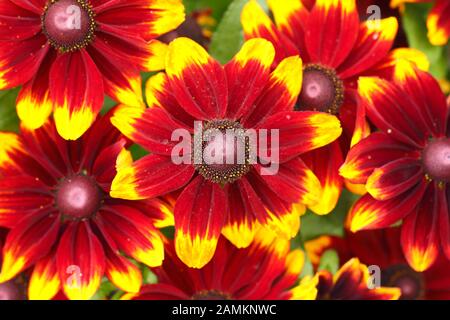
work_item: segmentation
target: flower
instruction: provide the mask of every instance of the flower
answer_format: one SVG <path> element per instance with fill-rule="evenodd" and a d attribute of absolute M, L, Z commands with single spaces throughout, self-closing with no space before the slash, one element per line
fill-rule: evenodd
<path fill-rule="evenodd" d="M 340 123 L 335 116 L 318 112 L 292 112 L 302 82 L 301 61 L 298 56 L 287 58 L 271 73 L 270 69 L 275 53 L 271 43 L 260 38 L 247 42 L 233 60 L 223 67 L 216 61 L 199 45 L 187 38 L 178 38 L 170 44 L 166 64 L 166 72 L 155 75 L 147 84 L 147 99 L 150 107 L 145 110 L 125 108 L 119 109 L 112 118 L 113 124 L 125 135 L 151 153 L 128 167 L 119 168 L 117 175 L 112 184 L 111 195 L 118 198 L 131 199 L 150 198 L 181 190 L 174 209 L 175 221 L 175 247 L 179 258 L 190 267 L 201 268 L 212 259 L 221 232 L 238 247 L 246 247 L 250 244 L 259 225 L 266 225 L 283 237 L 294 237 L 299 227 L 299 216 L 303 211 L 299 203 L 314 203 L 319 200 L 317 191 L 321 188 L 316 178 L 298 156 L 302 153 L 325 145 L 336 139 L 341 133 Z M 223 141 L 227 131 L 237 135 L 248 129 L 265 130 L 270 134 L 270 142 L 279 133 L 279 148 L 269 147 L 269 143 L 259 143 L 255 145 L 245 138 L 239 138 L 233 143 L 216 151 L 220 161 L 207 161 L 203 155 Z M 200 135 L 203 142 L 194 137 L 193 150 L 178 150 L 178 138 L 173 139 L 172 134 L 182 129 L 189 140 L 194 132 L 195 121 L 201 121 L 201 127 L 215 132 L 216 137 L 209 140 Z M 268 151 L 280 158 L 271 157 L 271 165 L 280 166 L 273 174 L 262 174 L 262 156 L 267 161 Z M 223 162 L 228 154 L 235 155 L 241 150 L 244 155 L 242 161 Z M 172 159 L 181 152 L 188 161 L 180 163 Z M 257 151 L 257 163 L 250 162 L 250 150 Z"/>
<path fill-rule="evenodd" d="M 402 219 L 401 244 L 407 260 L 414 270 L 423 271 L 429 268 L 437 258 L 441 248 L 450 258 L 450 230 L 448 196 L 450 138 L 447 125 L 448 109 L 446 99 L 437 82 L 431 75 L 419 70 L 406 61 L 397 63 L 394 83 L 374 77 L 364 77 L 359 80 L 359 90 L 370 121 L 380 130 L 374 133 L 360 142 L 351 149 L 340 171 L 341 175 L 355 183 L 365 183 L 368 193 L 355 203 L 348 217 L 348 227 L 353 232 L 366 229 L 385 228 Z"/>
<path fill-rule="evenodd" d="M 379 267 L 381 272 L 380 276 L 381 285 L 388 287 L 397 287 L 401 289 L 401 300 L 416 300 L 420 299 L 435 300 L 446 300 L 450 298 L 450 262 L 442 257 L 429 269 L 423 273 L 414 271 L 408 264 L 404 257 L 400 243 L 401 228 L 397 227 L 383 229 L 362 231 L 355 233 L 347 232 L 344 238 L 325 236 L 306 242 L 305 247 L 312 260 L 317 261 L 319 256 L 328 249 L 334 249 L 338 252 L 340 261 L 346 261 L 352 257 L 356 257 L 363 263 L 367 265 Z"/>
<path fill-rule="evenodd" d="M 413 59 L 423 67 L 427 68 L 426 56 L 412 49 L 398 49 L 390 52 L 398 29 L 397 18 L 376 19 L 360 22 L 357 8 L 354 0 L 317 0 L 314 5 L 304 3 L 300 0 L 268 0 L 275 24 L 255 0 L 251 0 L 245 6 L 242 12 L 241 19 L 246 39 L 261 37 L 273 42 L 276 50 L 275 65 L 286 57 L 299 54 L 304 63 L 302 88 L 295 110 L 316 110 L 338 115 L 343 127 L 343 134 L 338 141 L 302 156 L 305 162 L 313 171 L 322 183 L 321 202 L 309 208 L 317 214 L 327 214 L 335 208 L 343 187 L 343 180 L 338 171 L 349 148 L 370 133 L 370 129 L 365 120 L 364 110 L 359 107 L 356 86 L 358 77 L 365 74 L 376 74 L 388 78 L 393 66 L 398 59 Z M 349 189 L 358 193 L 365 193 L 364 189 L 359 186 L 348 185 Z"/>
<path fill-rule="evenodd" d="M 223 238 L 220 239 L 213 259 L 201 269 L 192 269 L 187 267 L 177 256 L 174 251 L 174 245 L 172 241 L 166 243 L 166 259 L 161 267 L 152 269 L 158 279 L 158 283 L 145 285 L 138 294 L 126 294 L 121 299 L 150 300 L 260 300 L 266 299 L 276 300 L 299 299 L 297 298 L 313 299 L 316 293 L 315 288 L 301 291 L 297 288 L 292 289 L 296 283 L 304 263 L 304 253 L 298 249 L 290 251 L 289 241 L 275 237 L 270 232 L 260 231 L 251 246 L 245 249 L 238 249 L 227 240 Z"/>
<path fill-rule="evenodd" d="M 397 300 L 400 296 L 401 293 L 399 288 L 389 287 L 378 287 L 372 288 L 369 286 L 370 282 L 368 267 L 360 262 L 358 258 L 353 258 L 344 264 L 334 276 L 329 270 L 320 270 L 310 281 L 317 284 L 317 300 Z"/>
<path fill-rule="evenodd" d="M 38 130 L 23 129 L 20 134 L 1 132 L 0 154 L 0 226 L 10 229 L 3 248 L 3 261 L 0 276 L 0 282 L 7 282 L 25 269 L 33 268 L 29 282 L 28 295 L 30 299 L 51 299 L 61 288 L 69 299 L 89 299 L 97 290 L 104 274 L 118 287 L 126 291 L 138 292 L 141 284 L 140 270 L 121 253 L 149 266 L 161 265 L 164 256 L 162 239 L 156 228 L 171 224 L 171 214 L 166 203 L 162 200 L 130 201 L 114 199 L 109 196 L 111 182 L 116 173 L 116 168 L 132 161 L 130 153 L 124 149 L 126 141 L 110 123 L 110 115 L 98 119 L 88 131 L 77 141 L 66 141 L 57 134 L 54 122 L 50 121 Z"/>
<path fill-rule="evenodd" d="M 429 40 L 433 45 L 440 46 L 445 45 L 448 43 L 450 32 L 450 2 L 447 0 L 435 0 L 437 1 L 429 0 L 391 0 L 391 7 L 395 8 L 404 6 L 404 4 L 409 3 L 426 3 L 433 2 L 433 7 L 429 13 L 427 20 L 428 36 Z"/>
<path fill-rule="evenodd" d="M 17 112 L 26 127 L 33 129 L 41 127 L 52 112 L 55 120 L 57 130 L 62 137 L 69 140 L 75 140 L 81 136 L 94 121 L 102 106 L 105 93 L 118 101 L 142 108 L 140 70 L 160 70 L 165 54 L 166 46 L 154 38 L 176 28 L 184 19 L 184 10 L 181 0 L 123 0 L 117 1 L 95 0 L 52 0 L 18 1 L 4 0 L 0 5 L 0 90 L 11 88 L 23 85 L 17 100 Z"/>

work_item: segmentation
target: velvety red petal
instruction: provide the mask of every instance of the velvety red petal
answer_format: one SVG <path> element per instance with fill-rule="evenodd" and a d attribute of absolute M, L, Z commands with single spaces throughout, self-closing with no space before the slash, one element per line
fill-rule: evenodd
<path fill-rule="evenodd" d="M 311 61 L 335 68 L 339 66 L 349 55 L 356 43 L 359 29 L 359 18 L 356 6 L 355 0 L 317 0 L 308 18 L 307 25 L 307 32 L 305 36 L 306 45 Z"/>
<path fill-rule="evenodd" d="M 430 185 L 427 191 L 422 198 L 415 211 L 405 218 L 402 225 L 401 242 L 406 259 L 412 268 L 419 272 L 426 270 L 434 263 L 438 256 L 440 248 L 439 241 L 439 216 L 443 199 L 442 194 L 439 190 L 437 185 Z"/>
<path fill-rule="evenodd" d="M 14 227 L 8 234 L 3 249 L 3 260 L 2 269 L 0 275 L 0 283 L 11 279 L 41 258 L 47 255 L 56 241 L 60 226 L 59 215 L 55 214 L 50 214 L 47 209 L 42 212 L 36 213 L 31 216 L 27 216 L 17 224 Z"/>
<path fill-rule="evenodd" d="M 133 200 L 150 198 L 166 194 L 182 187 L 191 179 L 195 172 L 193 165 L 174 164 L 170 157 L 154 155 L 149 155 L 137 161 L 131 166 L 119 168 L 117 175 L 111 184 L 111 197 Z"/>
<path fill-rule="evenodd" d="M 210 56 L 202 46 L 187 38 L 179 38 L 170 43 L 169 50 L 166 62 L 166 71 L 168 76 L 171 89 L 179 104 L 189 113 L 193 116 L 199 119 L 215 119 L 222 118 L 227 110 L 228 98 L 228 93 L 226 75 L 221 65 Z"/>
<path fill-rule="evenodd" d="M 238 54 L 225 66 L 225 70 L 227 78 L 229 98 L 228 96 L 227 118 L 238 119 L 247 113 L 263 90 L 269 78 L 271 65 L 272 65 L 275 53 L 273 46 L 270 42 L 260 39 L 254 39 L 246 42 Z"/>
<path fill-rule="evenodd" d="M 203 177 L 199 176 L 187 186 L 178 198 L 174 209 L 175 219 L 175 242 L 177 255 L 185 264 L 192 268 L 201 268 L 211 260 L 214 254 L 221 231 L 225 221 L 225 215 L 227 211 L 227 201 L 225 192 L 219 185 L 206 181 Z"/>
<path fill-rule="evenodd" d="M 68 54 L 58 56 L 51 69 L 50 74 L 50 97 L 54 106 L 54 117 L 57 129 L 61 136 L 67 140 L 75 140 L 85 133 L 94 121 L 102 106 L 104 98 L 103 95 L 104 91 L 102 75 L 89 55 L 84 49 L 80 51 Z"/>
<path fill-rule="evenodd" d="M 73 222 L 68 225 L 62 236 L 58 246 L 56 259 L 57 267 L 64 292 L 67 297 L 72 300 L 88 300 L 93 296 L 99 287 L 105 270 L 105 257 L 103 248 L 99 240 L 91 228 L 88 222 L 83 221 L 81 222 Z"/>
<path fill-rule="evenodd" d="M 428 185 L 424 182 L 409 190 L 406 190 L 404 194 L 389 200 L 381 201 L 375 199 L 368 194 L 359 199 L 352 208 L 347 219 L 347 227 L 353 232 L 366 229 L 386 228 L 409 215 L 414 214 L 414 210 L 421 200 Z"/>

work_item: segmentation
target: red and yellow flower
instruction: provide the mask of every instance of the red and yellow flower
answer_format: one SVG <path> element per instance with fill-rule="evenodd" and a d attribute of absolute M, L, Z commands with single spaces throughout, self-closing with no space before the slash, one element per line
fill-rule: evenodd
<path fill-rule="evenodd" d="M 275 64 L 287 56 L 299 54 L 304 62 L 303 73 L 303 86 L 297 105 L 297 110 L 316 110 L 339 115 L 345 133 L 340 140 L 326 147 L 304 155 L 304 159 L 321 181 L 323 192 L 321 202 L 310 209 L 319 214 L 326 214 L 333 210 L 339 198 L 344 182 L 337 172 L 352 138 L 354 143 L 368 134 L 369 129 L 365 121 L 363 111 L 357 109 L 354 83 L 358 76 L 369 70 L 386 58 L 392 46 L 398 27 L 397 20 L 393 17 L 374 22 L 360 22 L 357 8 L 354 0 L 346 1 L 337 0 L 329 1 L 319 0 L 309 9 L 300 0 L 278 1 L 268 1 L 276 23 L 273 23 L 257 2 L 252 0 L 244 8 L 241 18 L 246 38 L 263 37 L 274 43 L 277 52 Z"/>
<path fill-rule="evenodd" d="M 365 183 L 368 193 L 355 203 L 349 215 L 348 228 L 354 232 L 365 229 L 385 228 L 401 220 L 403 220 L 401 242 L 408 263 L 417 271 L 423 271 L 429 268 L 437 258 L 441 249 L 450 257 L 450 229 L 448 195 L 450 177 L 449 172 L 450 137 L 447 123 L 449 108 L 437 81 L 429 74 L 419 70 L 409 63 L 405 61 L 397 63 L 394 83 L 375 77 L 364 77 L 359 80 L 359 92 L 370 120 L 380 131 L 373 133 L 351 149 L 344 164 L 340 170 L 341 175 L 354 183 Z"/>
<path fill-rule="evenodd" d="M 26 1 L 3 0 L 0 5 L 0 90 L 11 88 L 23 85 L 17 101 L 17 112 L 26 127 L 33 129 L 41 127 L 52 112 L 59 134 L 66 139 L 75 140 L 81 136 L 94 121 L 102 106 L 105 93 L 119 101 L 137 107 L 142 107 L 140 71 L 161 70 L 167 48 L 164 44 L 153 39 L 175 28 L 184 21 L 184 9 L 181 0 L 119 0 L 115 1 L 97 0 L 42 0 Z"/>
<path fill-rule="evenodd" d="M 306 163 L 321 181 L 322 188 L 321 203 L 309 207 L 317 214 L 327 214 L 335 208 L 343 187 L 344 182 L 338 171 L 349 148 L 371 132 L 365 120 L 364 110 L 358 107 L 358 98 L 356 87 L 358 77 L 365 74 L 377 74 L 388 77 L 391 73 L 392 67 L 398 59 L 412 59 L 427 69 L 426 57 L 415 50 L 405 49 L 391 50 L 398 28 L 398 23 L 395 17 L 360 22 L 355 0 L 319 0 L 306 4 L 300 0 L 269 0 L 268 3 L 274 18 L 274 23 L 255 0 L 250 0 L 243 10 L 241 19 L 246 39 L 261 37 L 271 41 L 276 49 L 275 66 L 284 58 L 294 55 L 300 55 L 304 63 L 303 70 L 303 83 L 301 93 L 297 102 L 296 110 L 316 110 L 338 115 L 343 127 L 344 133 L 338 141 L 302 156 Z M 351 190 L 360 193 L 366 192 L 362 187 L 347 184 Z"/>
<path fill-rule="evenodd" d="M 391 7 L 395 8 L 404 6 L 404 4 L 409 3 L 433 3 L 433 7 L 430 12 L 427 19 L 428 37 L 431 43 L 438 46 L 446 45 L 448 42 L 450 34 L 450 2 L 447 0 L 391 0 Z"/>
<path fill-rule="evenodd" d="M 368 267 L 360 262 L 358 258 L 352 258 L 341 267 L 334 276 L 329 270 L 321 270 L 309 281 L 315 284 L 317 288 L 317 300 L 397 300 L 401 293 L 399 288 L 391 287 L 370 287 L 370 276 Z M 305 278 L 304 282 L 309 280 Z"/>
<path fill-rule="evenodd" d="M 271 43 L 262 39 L 256 39 L 246 42 L 240 52 L 224 68 L 200 46 L 188 38 L 179 38 L 170 43 L 166 63 L 166 72 L 155 75 L 147 84 L 147 101 L 150 107 L 145 110 L 126 108 L 119 109 L 112 119 L 113 124 L 128 137 L 152 153 L 135 162 L 132 166 L 120 168 L 112 186 L 111 195 L 118 198 L 131 199 L 144 199 L 162 195 L 178 190 L 182 191 L 175 204 L 175 248 L 180 259 L 191 267 L 201 268 L 213 257 L 219 236 L 223 234 L 238 247 L 248 247 L 260 225 L 265 225 L 284 237 L 291 238 L 297 233 L 299 226 L 299 215 L 303 212 L 302 203 L 313 205 L 319 201 L 320 183 L 299 157 L 303 153 L 323 146 L 335 140 L 342 133 L 338 118 L 326 113 L 314 112 L 293 112 L 302 83 L 302 62 L 297 55 L 281 61 L 276 69 L 271 72 L 275 51 Z M 261 175 L 261 151 L 266 151 L 269 145 L 245 146 L 258 151 L 258 163 L 250 163 L 247 158 L 242 164 L 209 165 L 203 160 L 197 164 L 175 164 L 171 156 L 179 141 L 172 141 L 172 133 L 179 128 L 184 129 L 190 137 L 194 132 L 195 120 L 203 122 L 205 128 L 218 130 L 222 133 L 227 129 L 279 130 L 279 159 L 272 162 L 279 165 L 278 173 L 273 175 Z M 235 145 L 229 152 L 233 154 L 237 152 Z M 203 152 L 210 144 L 201 146 Z"/>
<path fill-rule="evenodd" d="M 173 242 L 166 243 L 166 259 L 161 267 L 152 269 L 158 279 L 158 283 L 145 285 L 138 294 L 126 294 L 121 299 L 148 300 L 260 300 L 314 299 L 316 294 L 315 287 L 295 287 L 304 264 L 304 253 L 298 249 L 291 251 L 289 241 L 275 237 L 272 233 L 260 230 L 251 246 L 245 249 L 238 249 L 224 238 L 220 239 L 213 259 L 201 269 L 190 269 L 176 255 Z"/>
<path fill-rule="evenodd" d="M 404 257 L 400 243 L 401 232 L 401 228 L 395 227 L 386 229 L 361 231 L 356 233 L 346 233 L 344 238 L 325 236 L 315 239 L 306 243 L 305 247 L 312 261 L 317 262 L 322 253 L 329 249 L 335 249 L 339 255 L 340 261 L 346 261 L 352 257 L 357 257 L 363 264 L 380 267 L 381 285 L 389 287 L 397 287 L 401 289 L 401 295 L 400 299 L 407 300 L 427 299 L 432 300 L 450 300 L 450 262 L 442 257 L 429 269 L 423 272 L 416 272 L 410 267 Z"/>
<path fill-rule="evenodd" d="M 59 136 L 52 120 L 39 129 L 33 130 L 23 129 L 20 134 L 1 132 L 0 137 L 2 143 L 0 150 L 0 226 L 10 229 L 3 248 L 3 261 L 0 276 L 0 282 L 5 282 L 13 278 L 25 269 L 32 268 L 28 289 L 29 299 L 51 299 L 61 288 L 69 299 L 87 299 L 93 296 L 105 274 L 117 287 L 130 292 L 138 292 L 141 284 L 140 270 L 121 253 L 149 266 L 161 265 L 164 255 L 163 244 L 159 231 L 155 228 L 171 224 L 173 219 L 165 202 L 159 200 L 131 201 L 109 198 L 110 185 L 116 173 L 116 167 L 126 166 L 133 159 L 125 148 L 126 140 L 111 124 L 109 115 L 97 119 L 88 131 L 77 141 L 66 141 Z"/>

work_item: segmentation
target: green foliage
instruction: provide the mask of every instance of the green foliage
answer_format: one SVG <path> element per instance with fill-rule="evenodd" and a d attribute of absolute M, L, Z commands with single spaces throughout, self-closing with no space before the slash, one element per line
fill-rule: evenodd
<path fill-rule="evenodd" d="M 6 91 L 0 91 L 0 131 L 13 131 L 17 132 L 19 129 L 19 119 L 17 115 L 15 105 L 19 89 L 14 89 Z"/>
<path fill-rule="evenodd" d="M 432 4 L 409 4 L 407 5 L 402 19 L 403 25 L 410 47 L 420 50 L 426 54 L 431 63 L 430 72 L 439 79 L 444 79 L 447 75 L 448 65 L 448 61 L 445 47 L 434 46 L 428 41 L 427 32 L 426 20 Z"/>
<path fill-rule="evenodd" d="M 329 249 L 331 250 L 327 250 L 322 254 L 320 262 L 318 267 L 318 271 L 323 270 L 327 270 L 333 274 L 335 274 L 339 269 L 339 258 L 337 253 L 335 250 Z"/>
<path fill-rule="evenodd" d="M 210 48 L 210 54 L 222 63 L 228 62 L 239 50 L 243 42 L 243 34 L 240 19 L 240 14 L 244 6 L 248 0 L 234 0 L 230 5 L 224 15 L 222 21 L 218 24 L 217 30 L 213 36 Z"/>
<path fill-rule="evenodd" d="M 224 14 L 222 19 L 218 25 L 215 33 L 214 33 L 210 47 L 210 54 L 223 64 L 227 62 L 238 52 L 242 45 L 244 40 L 243 37 L 243 33 L 240 19 L 242 10 L 244 6 L 249 0 L 233 0 Z M 267 4 L 265 0 L 258 0 L 264 9 L 267 9 Z M 216 2 L 221 2 L 220 0 Z"/>
<path fill-rule="evenodd" d="M 322 216 L 309 212 L 304 216 L 302 218 L 301 222 L 302 222 L 300 235 L 302 242 L 304 242 L 318 237 L 322 235 L 328 235 L 343 236 L 344 232 L 344 223 L 348 212 L 353 204 L 360 196 L 353 194 L 346 190 L 344 190 L 340 198 L 337 207 L 332 212 L 327 215 Z"/>

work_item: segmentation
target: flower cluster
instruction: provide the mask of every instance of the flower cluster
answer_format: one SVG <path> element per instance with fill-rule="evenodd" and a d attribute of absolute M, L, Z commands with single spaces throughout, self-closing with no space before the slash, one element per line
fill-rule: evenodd
<path fill-rule="evenodd" d="M 443 92 L 449 71 L 445 57 L 430 59 L 443 52 L 450 35 L 450 1 L 397 0 L 387 1 L 325 0 L 250 0 L 243 6 L 231 4 L 225 18 L 234 16 L 239 33 L 229 33 L 218 14 L 214 5 L 187 14 L 184 0 L 1 0 L 0 5 L 0 91 L 15 95 L 16 130 L 0 126 L 0 299 L 83 299 L 306 300 L 344 300 L 450 299 L 450 101 Z M 423 26 L 426 45 L 433 48 L 433 55 L 417 50 L 407 28 L 398 23 L 417 7 L 430 9 Z M 228 48 L 234 40 L 241 48 Z M 408 36 L 410 47 L 399 34 Z"/>

